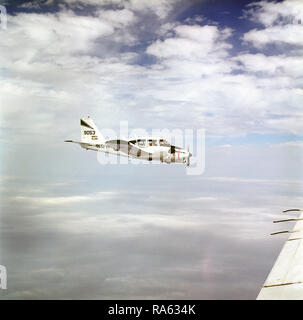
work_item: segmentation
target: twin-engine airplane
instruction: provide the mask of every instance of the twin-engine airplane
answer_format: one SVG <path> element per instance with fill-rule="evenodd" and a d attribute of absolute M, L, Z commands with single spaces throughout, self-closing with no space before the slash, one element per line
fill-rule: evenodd
<path fill-rule="evenodd" d="M 65 140 L 65 142 L 70 142 L 79 144 L 83 149 L 102 152 L 140 159 L 149 161 L 156 160 L 167 163 L 187 163 L 188 167 L 190 164 L 190 158 L 192 155 L 189 151 L 176 146 L 172 145 L 162 138 L 147 137 L 143 137 L 135 139 L 128 139 L 106 140 L 105 139 L 100 132 L 94 122 L 90 117 L 80 119 L 81 131 L 81 142 L 78 142 L 70 140 Z"/>

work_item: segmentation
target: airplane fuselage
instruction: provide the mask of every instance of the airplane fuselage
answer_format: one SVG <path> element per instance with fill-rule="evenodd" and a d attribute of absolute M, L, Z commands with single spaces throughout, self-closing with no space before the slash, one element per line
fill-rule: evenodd
<path fill-rule="evenodd" d="M 105 139 L 91 118 L 88 117 L 80 119 L 81 133 L 81 141 L 66 140 L 66 142 L 70 142 L 78 144 L 84 149 L 89 150 L 122 156 L 151 161 L 156 160 L 167 163 L 186 163 L 189 165 L 191 154 L 189 151 L 176 146 L 172 145 L 163 138 L 149 137 L 142 137 L 134 139 L 123 139 L 105 140 Z"/>
<path fill-rule="evenodd" d="M 83 149 L 89 150 L 111 154 L 121 156 L 136 158 L 150 161 L 154 160 L 158 160 L 162 162 L 171 163 L 186 163 L 187 159 L 190 153 L 184 149 L 178 147 L 170 146 L 163 146 L 157 145 L 151 146 L 141 147 L 142 151 L 148 153 L 148 157 L 146 154 L 142 155 L 139 154 L 135 155 L 133 154 L 131 155 L 127 152 L 120 150 L 120 146 L 119 143 L 114 144 L 109 140 L 110 144 L 106 142 L 102 144 L 91 144 L 81 145 Z M 172 154 L 171 149 L 174 148 L 174 152 Z M 154 139 L 152 141 L 160 141 Z M 144 139 L 137 139 L 141 141 Z M 135 140 L 131 140 L 132 143 Z"/>

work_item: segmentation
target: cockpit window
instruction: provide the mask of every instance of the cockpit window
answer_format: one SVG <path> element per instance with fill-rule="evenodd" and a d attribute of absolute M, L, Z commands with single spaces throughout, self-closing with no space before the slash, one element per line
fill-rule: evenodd
<path fill-rule="evenodd" d="M 145 147 L 146 145 L 146 140 L 144 139 L 137 139 L 139 140 L 134 140 L 128 141 L 131 143 L 137 146 L 141 147 Z"/>

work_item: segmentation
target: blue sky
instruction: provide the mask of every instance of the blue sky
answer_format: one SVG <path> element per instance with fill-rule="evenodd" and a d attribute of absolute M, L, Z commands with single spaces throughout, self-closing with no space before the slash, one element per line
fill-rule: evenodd
<path fill-rule="evenodd" d="M 303 9 L 302 1 L 237 1 L 105 0 L 50 1 L 2 1 L 8 12 L 7 29 L 0 29 L 0 99 L 1 187 L 0 264 L 7 266 L 9 280 L 7 291 L 0 293 L 4 299 L 64 298 L 223 299 L 255 299 L 284 241 L 283 236 L 272 238 L 267 235 L 276 230 L 271 221 L 278 217 L 283 209 L 290 207 L 302 207 L 302 73 Z M 206 129 L 206 167 L 203 175 L 187 176 L 185 167 L 176 165 L 100 165 L 95 153 L 82 150 L 78 146 L 63 144 L 65 139 L 79 140 L 79 118 L 91 115 L 101 131 L 105 128 L 118 129 L 120 121 L 127 120 L 131 129 Z"/>

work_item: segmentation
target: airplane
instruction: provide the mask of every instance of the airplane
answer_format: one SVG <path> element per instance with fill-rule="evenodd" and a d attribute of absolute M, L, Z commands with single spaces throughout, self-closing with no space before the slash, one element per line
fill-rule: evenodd
<path fill-rule="evenodd" d="M 92 119 L 89 115 L 87 118 L 80 118 L 81 134 L 81 141 L 79 142 L 71 140 L 64 140 L 67 142 L 79 144 L 83 149 L 101 152 L 150 161 L 154 160 L 158 160 L 163 163 L 164 162 L 168 164 L 173 163 L 185 163 L 190 167 L 190 158 L 192 155 L 189 151 L 173 145 L 163 138 L 149 137 L 142 137 L 134 139 L 124 139 L 106 140 L 100 132 Z"/>
<path fill-rule="evenodd" d="M 272 233 L 270 235 L 290 234 L 289 238 L 286 241 L 279 255 L 262 288 L 257 297 L 257 300 L 303 300 L 303 242 L 302 244 L 303 236 L 303 209 L 287 209 L 282 212 L 288 214 L 288 213 L 297 212 L 302 213 L 297 217 L 273 221 L 274 223 L 297 222 L 292 230 L 284 230 Z"/>

